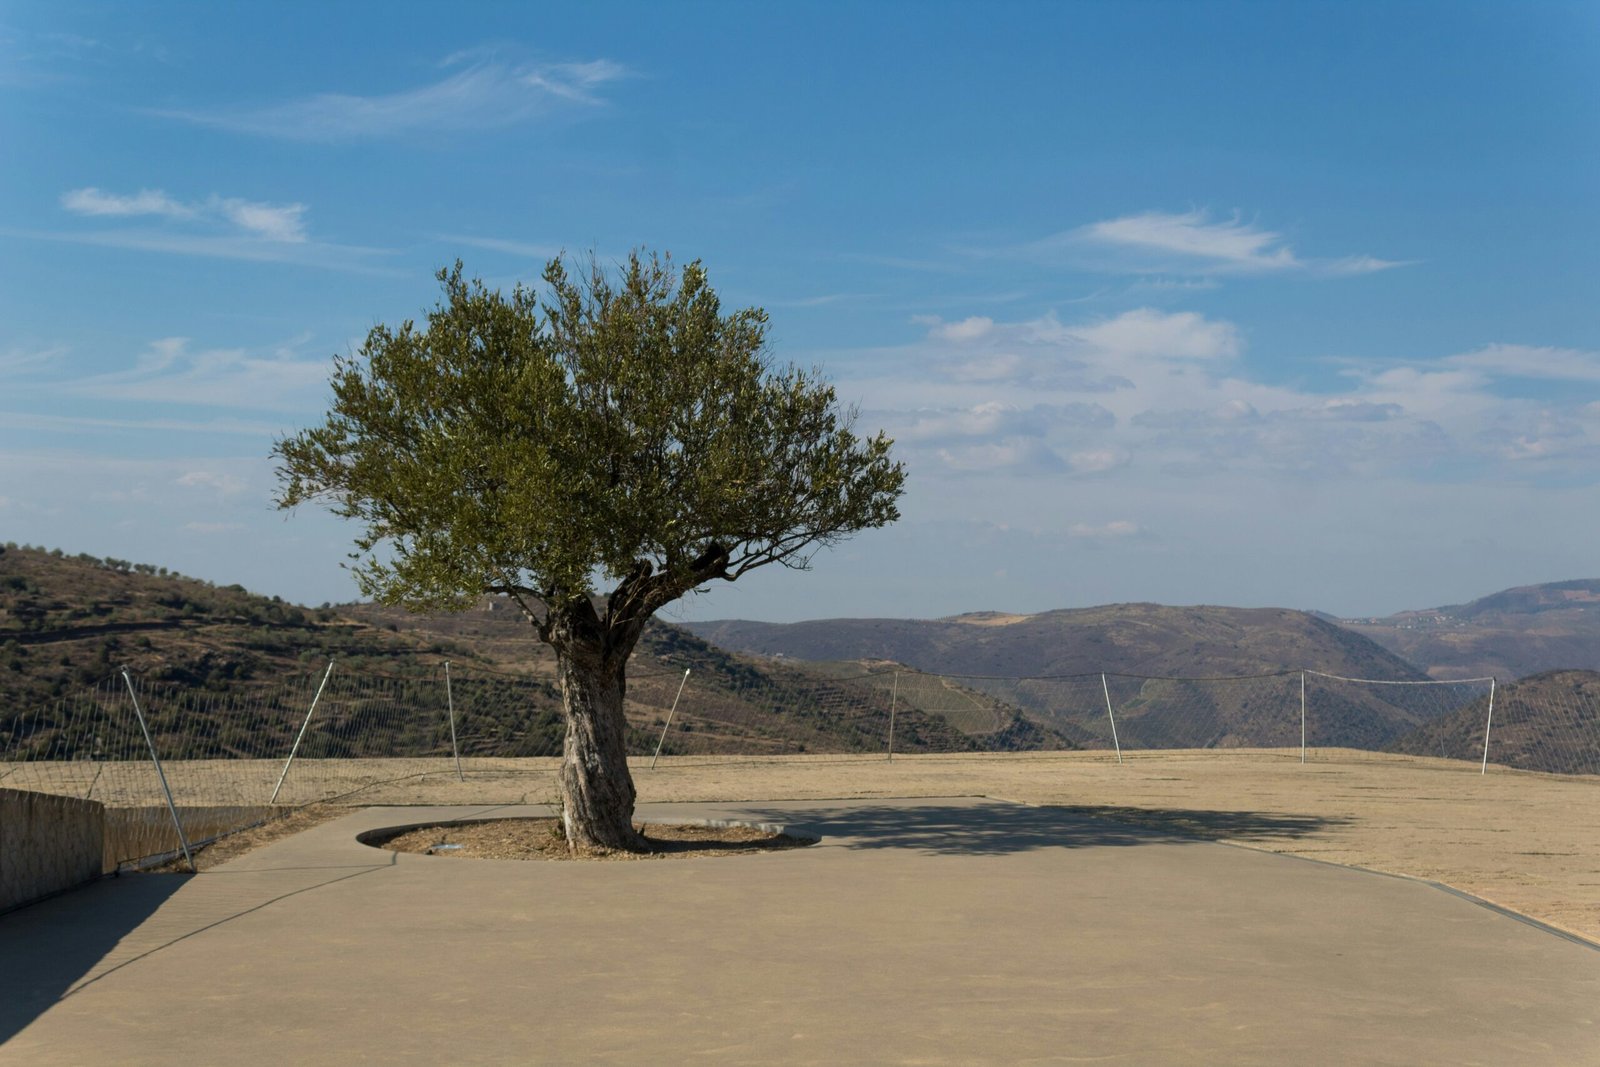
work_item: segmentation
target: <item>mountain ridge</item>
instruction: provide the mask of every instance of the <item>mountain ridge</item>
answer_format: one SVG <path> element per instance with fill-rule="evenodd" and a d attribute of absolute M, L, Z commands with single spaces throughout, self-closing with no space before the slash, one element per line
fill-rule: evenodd
<path fill-rule="evenodd" d="M 1342 618 L 1339 624 L 1378 643 L 1398 655 L 1423 667 L 1432 678 L 1443 680 L 1476 677 L 1524 678 L 1556 670 L 1600 670 L 1600 579 L 1573 579 L 1513 587 L 1460 604 L 1406 611 L 1384 616 Z"/>

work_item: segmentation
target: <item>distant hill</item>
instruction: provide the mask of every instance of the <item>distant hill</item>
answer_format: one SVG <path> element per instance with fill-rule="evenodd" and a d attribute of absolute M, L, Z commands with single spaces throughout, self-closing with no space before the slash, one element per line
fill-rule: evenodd
<path fill-rule="evenodd" d="M 1309 613 L 1286 610 L 1128 604 L 1020 615 L 985 612 L 934 620 L 842 619 L 787 624 L 723 621 L 684 624 L 692 631 L 725 648 L 792 661 L 893 661 L 926 673 L 954 676 L 953 681 L 1021 708 L 1031 718 L 1080 744 L 1111 747 L 1106 695 L 1119 711 L 1118 743 L 1126 747 L 1279 747 L 1298 743 L 1298 683 L 1281 673 L 1302 666 L 1341 675 L 1399 681 L 1426 679 L 1415 667 L 1369 640 Z M 1379 688 L 1341 696 L 1319 712 L 1319 744 L 1375 749 L 1414 729 L 1422 719 L 1415 708 L 1387 696 L 1400 690 Z M 1230 683 L 1205 679 L 1275 676 Z M 1102 692 L 1099 671 L 1112 675 Z"/>
<path fill-rule="evenodd" d="M 1600 673 L 1584 670 L 1558 670 L 1540 674 L 1497 688 L 1488 753 L 1489 762 L 1523 769 L 1572 774 L 1600 774 Z M 1476 759 L 1482 751 L 1489 703 L 1486 696 L 1450 714 L 1432 720 L 1393 743 L 1392 751 L 1428 756 Z"/>
<path fill-rule="evenodd" d="M 733 620 L 684 623 L 683 627 L 722 647 L 741 652 L 806 660 L 891 660 L 928 672 L 957 675 L 1047 676 L 1102 672 L 1174 677 L 1248 676 L 1303 667 L 1352 676 L 1411 681 L 1426 677 L 1409 662 L 1368 639 L 1305 612 L 1269 608 L 1175 607 L 1138 603 L 1017 615 L 978 613 L 934 620 L 840 619 L 780 624 Z"/>
<path fill-rule="evenodd" d="M 1344 619 L 1341 624 L 1414 663 L 1424 666 L 1432 677 L 1443 679 L 1495 676 L 1506 680 L 1561 669 L 1600 670 L 1600 579 L 1584 579 L 1512 588 L 1463 604 L 1377 617 Z"/>
<path fill-rule="evenodd" d="M 155 566 L 12 545 L 0 548 L 0 752 L 24 715 L 46 726 L 30 744 L 63 746 L 57 759 L 75 755 L 66 717 L 51 710 L 80 703 L 93 688 L 117 690 L 116 673 L 127 666 L 141 683 L 181 692 L 205 721 L 162 745 L 171 756 L 219 756 L 285 750 L 299 714 L 269 720 L 238 711 L 295 680 L 314 679 L 331 659 L 338 660 L 337 679 L 352 679 L 350 714 L 372 715 L 379 688 L 392 705 L 443 725 L 444 694 L 438 683 L 445 660 L 452 662 L 464 755 L 541 755 L 559 753 L 562 726 L 553 655 L 507 602 L 490 599 L 460 614 L 420 615 L 375 604 L 304 607 L 179 575 Z M 673 625 L 650 625 L 630 666 L 629 711 L 633 751 L 652 751 L 685 666 L 693 679 L 664 750 L 765 753 L 883 751 L 891 699 L 858 669 L 849 677 L 736 657 Z M 1009 710 L 979 729 L 906 704 L 898 709 L 898 752 L 1071 747 L 1071 742 Z M 323 723 L 321 711 L 305 755 L 380 755 L 400 742 L 422 744 L 402 722 L 379 722 L 360 736 L 360 751 Z M 178 729 L 156 717 L 153 730 Z"/>

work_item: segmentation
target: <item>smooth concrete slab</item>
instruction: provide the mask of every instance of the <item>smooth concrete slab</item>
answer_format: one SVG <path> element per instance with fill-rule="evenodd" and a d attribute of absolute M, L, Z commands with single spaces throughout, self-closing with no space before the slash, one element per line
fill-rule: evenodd
<path fill-rule="evenodd" d="M 605 863 L 486 861 L 387 853 L 355 842 L 361 830 L 450 818 L 546 813 L 541 808 L 364 809 L 197 876 L 136 876 L 106 881 L 0 920 L 0 1064 L 641 1063 L 1600 1064 L 1600 952 L 1425 884 L 1145 831 L 1068 812 L 972 799 L 896 801 L 641 806 L 639 817 L 660 822 L 723 818 L 781 822 L 822 839 L 806 850 L 748 856 Z"/>

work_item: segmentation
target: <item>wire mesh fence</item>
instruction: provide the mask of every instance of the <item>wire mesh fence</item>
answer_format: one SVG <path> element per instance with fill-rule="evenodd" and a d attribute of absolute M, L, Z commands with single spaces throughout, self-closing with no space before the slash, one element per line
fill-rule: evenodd
<path fill-rule="evenodd" d="M 630 756 L 706 760 L 762 756 L 906 755 L 1087 750 L 1117 760 L 1160 749 L 1250 749 L 1285 758 L 1334 760 L 1354 748 L 1565 774 L 1600 774 L 1600 674 L 1558 671 L 1497 689 L 1492 681 L 1398 683 L 1300 671 L 1227 678 L 1159 678 L 1110 673 L 1054 677 L 992 677 L 931 674 L 892 666 L 763 664 L 761 670 L 729 659 L 692 672 L 667 663 L 637 661 L 630 670 L 625 705 Z M 107 866 L 176 850 L 181 845 L 165 803 L 163 775 L 188 840 L 201 840 L 264 820 L 281 809 L 358 794 L 376 785 L 414 778 L 520 772 L 547 777 L 562 750 L 565 730 L 559 689 L 552 678 L 430 665 L 388 672 L 328 664 L 295 677 L 215 689 L 151 680 L 124 673 L 44 707 L 0 714 L 0 786 L 99 800 L 108 806 Z"/>

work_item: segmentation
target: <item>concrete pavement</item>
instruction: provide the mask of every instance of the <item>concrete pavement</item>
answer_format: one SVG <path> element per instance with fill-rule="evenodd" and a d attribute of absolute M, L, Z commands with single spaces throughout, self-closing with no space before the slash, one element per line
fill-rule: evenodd
<path fill-rule="evenodd" d="M 153 875 L 115 878 L 0 919 L 0 1064 L 652 1063 L 1600 1064 L 1600 952 L 1424 884 L 1187 839 L 1053 809 L 965 799 L 640 806 L 639 817 L 656 822 L 717 818 L 781 822 L 822 839 L 809 849 L 757 855 L 612 863 L 541 863 L 398 855 L 355 842 L 361 830 L 447 818 L 548 814 L 540 808 L 366 808 L 197 876 Z"/>

